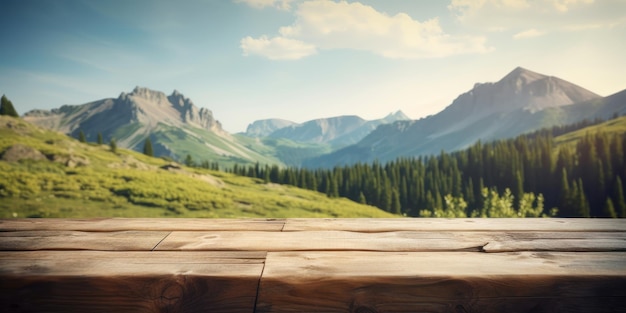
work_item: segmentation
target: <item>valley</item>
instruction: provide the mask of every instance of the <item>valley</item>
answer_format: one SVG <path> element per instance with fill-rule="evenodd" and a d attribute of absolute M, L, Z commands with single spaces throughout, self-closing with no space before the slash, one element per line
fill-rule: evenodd
<path fill-rule="evenodd" d="M 161 158 L 150 157 L 133 151 L 120 148 L 113 152 L 110 146 L 79 142 L 62 134 L 42 129 L 17 118 L 0 116 L 0 214 L 0 218 L 49 217 L 204 217 L 208 218 L 251 217 L 392 217 L 395 216 L 371 206 L 363 205 L 344 199 L 331 199 L 322 194 L 289 186 L 267 183 L 262 180 L 238 176 L 234 174 L 181 165 Z"/>
<path fill-rule="evenodd" d="M 572 83 L 518 67 L 495 83 L 478 83 L 469 91 L 460 95 L 440 113 L 412 121 L 401 110 L 376 120 L 366 120 L 354 115 L 316 119 L 299 123 L 277 118 L 253 121 L 244 133 L 227 133 L 209 109 L 196 107 L 194 103 L 176 90 L 170 95 L 138 86 L 129 93 L 80 105 L 67 105 L 49 111 L 37 110 L 26 113 L 17 125 L 33 138 L 31 148 L 44 157 L 0 163 L 5 174 L 0 189 L 6 216 L 130 216 L 253 217 L 364 216 L 505 217 L 544 216 L 626 217 L 626 206 L 623 199 L 625 128 L 626 90 L 603 98 Z M 3 131 L 6 135 L 0 150 L 4 154 L 21 141 L 10 120 L 6 120 Z M 140 154 L 148 137 L 152 141 L 154 159 Z M 63 133 L 74 138 L 84 136 L 85 144 L 38 127 Z M 121 149 L 113 154 L 106 143 L 116 141 Z M 9 212 L 13 205 L 23 211 Z M 96 138 L 104 138 L 102 144 L 95 144 Z M 44 132 L 44 138 L 33 136 Z"/>

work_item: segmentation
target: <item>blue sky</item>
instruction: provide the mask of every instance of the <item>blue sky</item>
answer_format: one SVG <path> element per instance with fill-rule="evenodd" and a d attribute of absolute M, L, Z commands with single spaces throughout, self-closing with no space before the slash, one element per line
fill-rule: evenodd
<path fill-rule="evenodd" d="M 0 4 L 0 37 L 3 47 L 0 51 L 0 92 L 10 98 L 20 114 L 35 108 L 48 109 L 67 104 L 80 104 L 129 92 L 137 85 L 169 93 L 176 89 L 191 99 L 197 106 L 209 108 L 229 132 L 244 131 L 249 122 L 265 118 L 281 118 L 299 122 L 316 118 L 354 114 L 370 120 L 400 109 L 414 119 L 439 112 L 460 94 L 471 89 L 476 82 L 496 81 L 518 66 L 565 79 L 604 96 L 626 89 L 626 67 L 626 0 L 452 0 L 448 1 L 382 0 L 341 1 L 325 0 L 194 0 L 190 1 L 128 0 L 3 0 Z"/>

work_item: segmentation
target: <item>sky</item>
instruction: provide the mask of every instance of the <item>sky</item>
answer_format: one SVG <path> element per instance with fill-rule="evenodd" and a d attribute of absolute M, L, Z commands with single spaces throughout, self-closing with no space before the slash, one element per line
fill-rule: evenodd
<path fill-rule="evenodd" d="M 377 119 L 399 110 L 414 119 L 437 113 L 477 83 L 497 81 L 518 66 L 544 74 L 559 77 L 604 96 L 626 89 L 626 0 L 370 0 L 348 1 L 326 0 L 188 0 L 172 1 L 150 0 L 1 0 L 0 5 L 0 92 L 10 99 L 20 114 L 35 109 L 51 109 L 67 104 L 81 104 L 105 98 L 114 98 L 139 86 L 170 94 L 177 89 L 199 107 L 209 108 L 228 132 L 244 132 L 248 124 L 258 119 L 281 118 L 300 123 L 313 119 L 343 115 L 357 115 L 367 119 Z"/>

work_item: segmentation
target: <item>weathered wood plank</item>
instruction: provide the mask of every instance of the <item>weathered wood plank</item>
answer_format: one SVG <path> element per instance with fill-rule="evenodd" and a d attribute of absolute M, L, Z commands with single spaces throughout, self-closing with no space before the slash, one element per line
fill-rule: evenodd
<path fill-rule="evenodd" d="M 367 233 L 339 231 L 268 232 L 196 232 L 176 231 L 171 234 L 157 246 L 156 250 L 212 250 L 216 251 L 227 250 L 272 251 L 381 251 L 480 251 L 484 245 L 488 243 L 486 237 L 480 234 L 464 233 L 402 232 Z"/>
<path fill-rule="evenodd" d="M 556 232 L 577 231 L 595 231 L 600 232 L 605 231 L 622 232 L 626 231 L 626 220 L 622 219 L 574 219 L 554 218 L 500 219 L 496 218 L 482 219 L 478 218 L 458 219 L 439 219 L 435 218 L 429 219 L 410 218 L 402 219 L 286 219 L 283 231 L 302 231 L 335 230 L 366 232 L 409 231 L 552 231 Z"/>
<path fill-rule="evenodd" d="M 253 312 L 258 284 L 263 267 L 265 253 L 207 252 L 110 252 L 88 251 L 35 251 L 31 252 L 0 252 L 0 311 L 5 312 Z"/>
<path fill-rule="evenodd" d="M 497 232 L 490 232 L 494 235 L 482 249 L 486 252 L 499 252 L 532 251 L 579 252 L 626 251 L 626 232 L 508 232 L 500 234 Z"/>
<path fill-rule="evenodd" d="M 560 233 L 544 232 L 476 232 L 466 231 L 460 232 L 412 231 L 380 232 L 375 233 L 340 231 L 257 232 L 185 232 L 174 231 L 158 245 L 157 250 L 213 250 L 218 251 L 239 250 L 262 251 L 398 251 L 416 252 L 437 251 L 484 251 L 491 252 L 514 251 L 626 251 L 626 232 L 564 232 Z"/>
<path fill-rule="evenodd" d="M 567 219 L 322 219 L 255 220 L 197 219 L 115 219 L 40 219 L 0 220 L 0 250 L 14 250 L 0 252 L 0 312 L 80 312 L 193 311 L 228 312 L 253 311 L 260 278 L 263 272 L 257 304 L 258 312 L 418 312 L 626 312 L 626 220 Z M 500 251 L 517 251 L 508 253 L 483 253 Z M 586 251 L 580 253 L 558 251 Z"/>
<path fill-rule="evenodd" d="M 224 230 L 281 231 L 328 230 L 339 230 L 365 232 L 405 231 L 555 231 L 559 232 L 568 231 L 607 231 L 622 232 L 626 231 L 626 220 L 618 219 L 418 219 L 414 218 L 400 219 L 253 219 L 211 219 L 143 218 L 139 219 L 117 218 L 107 218 L 103 219 L 0 219 L 0 231 L 37 230 L 111 231 L 138 230 L 172 231 L 176 230 L 189 231 L 217 231 Z"/>
<path fill-rule="evenodd" d="M 142 268 L 146 264 L 169 264 L 173 268 L 178 264 L 260 264 L 264 264 L 267 253 L 263 251 L 157 251 L 150 252 L 136 251 L 120 252 L 116 251 L 5 251 L 0 251 L 0 275 L 28 275 L 32 269 L 31 265 L 41 265 L 46 262 L 46 267 L 51 269 L 44 272 L 53 275 L 73 275 L 73 273 L 84 273 L 89 270 L 96 274 L 105 274 L 109 272 L 102 270 L 113 264 L 133 266 L 138 265 L 140 270 L 134 273 L 155 273 L 159 271 L 158 267 Z M 127 269 L 127 274 L 131 274 L 137 269 Z M 73 266 L 65 267 L 68 262 L 73 262 Z M 97 261 L 103 260 L 103 265 Z M 206 268 L 205 271 L 213 268 Z"/>
<path fill-rule="evenodd" d="M 626 251 L 626 240 L 620 239 L 556 239 L 552 240 L 538 239 L 533 240 L 518 240 L 496 241 L 492 241 L 483 247 L 484 251 L 489 253 L 498 252 L 527 251 L 550 251 L 573 252 L 587 252 L 618 251 Z"/>
<path fill-rule="evenodd" d="M 140 231 L 164 231 L 185 230 L 210 231 L 229 230 L 233 231 L 242 230 L 269 231 L 280 231 L 284 225 L 284 219 L 213 219 L 191 218 L 105 218 L 101 219 L 0 219 L 0 231 L 54 230 L 77 231 L 127 231 L 131 230 Z"/>
<path fill-rule="evenodd" d="M 127 231 L 105 232 L 58 231 L 18 231 L 16 232 L 0 232 L 0 251 L 33 250 L 89 250 L 112 251 L 150 251 L 170 233 L 163 231 Z"/>
<path fill-rule="evenodd" d="M 611 253 L 499 253 L 495 254 L 460 252 L 437 253 L 323 252 L 269 252 L 260 287 L 257 312 L 503 312 L 624 312 L 626 300 L 626 253 L 619 252 Z"/>

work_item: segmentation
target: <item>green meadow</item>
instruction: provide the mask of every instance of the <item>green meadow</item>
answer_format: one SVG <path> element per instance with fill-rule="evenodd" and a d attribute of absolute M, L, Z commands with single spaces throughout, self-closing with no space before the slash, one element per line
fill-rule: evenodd
<path fill-rule="evenodd" d="M 96 217 L 191 217 L 224 218 L 270 217 L 279 218 L 302 217 L 396 217 L 375 207 L 359 204 L 344 198 L 332 199 L 321 193 L 289 186 L 266 183 L 262 180 L 199 168 L 190 168 L 165 160 L 118 148 L 114 153 L 108 145 L 99 145 L 79 142 L 62 134 L 41 129 L 19 119 L 2 116 L 0 120 L 0 153 L 17 144 L 25 146 L 36 153 L 41 152 L 46 158 L 38 161 L 27 159 L 9 162 L 0 160 L 0 218 L 49 217 L 79 218 Z"/>

